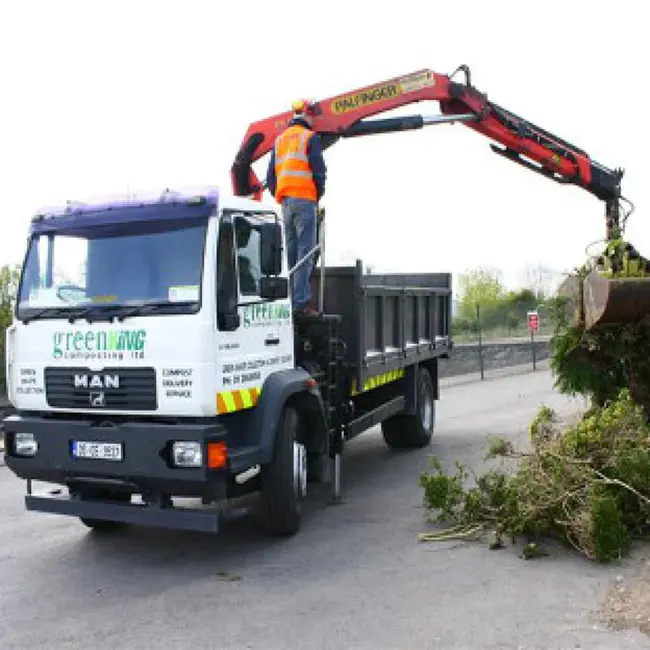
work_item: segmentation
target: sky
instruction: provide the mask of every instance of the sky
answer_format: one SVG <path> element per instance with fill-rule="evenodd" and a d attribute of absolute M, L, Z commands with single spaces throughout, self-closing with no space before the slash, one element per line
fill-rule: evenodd
<path fill-rule="evenodd" d="M 21 262 L 31 215 L 41 206 L 101 196 L 188 186 L 217 185 L 230 192 L 230 167 L 250 122 L 287 110 L 297 96 L 321 99 L 425 68 L 449 74 L 461 64 L 470 65 L 473 84 L 493 101 L 579 147 L 605 167 L 624 167 L 623 193 L 636 204 L 625 234 L 645 256 L 650 256 L 649 191 L 645 177 L 648 128 L 642 112 L 646 108 L 648 44 L 643 4 L 635 0 L 612 3 L 586 1 L 422 3 L 403 0 L 387 9 L 377 2 L 200 2 L 42 1 L 0 2 L 0 166 L 4 201 L 0 213 L 0 264 Z M 527 268 L 545 267 L 556 278 L 585 261 L 586 248 L 604 237 L 604 204 L 581 188 L 559 185 L 493 154 L 485 137 L 458 123 L 415 131 L 341 141 L 325 152 L 328 175 L 324 205 L 327 215 L 327 263 L 350 264 L 358 257 L 378 270 L 398 272 L 460 272 L 483 265 L 500 270 L 508 287 L 524 282 Z M 398 111 L 402 114 L 438 114 L 437 103 L 420 103 Z M 266 157 L 254 167 L 264 174 Z"/>

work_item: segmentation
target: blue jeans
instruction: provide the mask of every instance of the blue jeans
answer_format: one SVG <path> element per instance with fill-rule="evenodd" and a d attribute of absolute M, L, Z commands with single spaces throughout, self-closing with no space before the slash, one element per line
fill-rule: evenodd
<path fill-rule="evenodd" d="M 290 197 L 286 197 L 282 202 L 282 211 L 285 229 L 289 267 L 292 267 L 309 252 L 314 248 L 317 242 L 317 230 L 316 203 L 309 200 Z M 310 280 L 314 262 L 313 256 L 305 262 L 294 274 L 292 280 L 292 301 L 294 309 L 301 309 L 307 306 L 311 298 L 311 289 Z"/>

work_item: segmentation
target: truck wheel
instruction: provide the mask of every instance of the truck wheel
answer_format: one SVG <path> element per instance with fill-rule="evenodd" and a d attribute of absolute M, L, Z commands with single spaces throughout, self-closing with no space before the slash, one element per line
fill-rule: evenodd
<path fill-rule="evenodd" d="M 299 415 L 294 407 L 285 407 L 278 423 L 275 438 L 273 459 L 270 464 L 263 466 L 261 474 L 261 500 L 262 522 L 266 530 L 272 534 L 282 536 L 293 535 L 299 530 L 301 521 L 301 503 L 306 494 L 307 472 L 307 463 L 305 446 L 298 441 L 299 427 Z"/>
<path fill-rule="evenodd" d="M 425 367 L 421 366 L 418 372 L 418 389 L 417 412 L 414 416 L 400 413 L 382 422 L 382 432 L 384 440 L 391 449 L 408 449 L 421 448 L 430 444 L 435 424 L 435 400 L 433 383 L 430 373 Z"/>

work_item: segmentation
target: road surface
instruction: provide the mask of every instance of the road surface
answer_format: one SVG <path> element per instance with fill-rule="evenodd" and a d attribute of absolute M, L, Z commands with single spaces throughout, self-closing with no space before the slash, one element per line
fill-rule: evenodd
<path fill-rule="evenodd" d="M 0 646 L 1 650 L 49 648 L 182 649 L 186 648 L 341 649 L 462 649 L 559 648 L 617 649 L 648 648 L 650 639 L 638 631 L 608 631 L 601 610 L 608 590 L 618 576 L 634 573 L 639 559 L 628 560 L 620 567 L 601 567 L 560 548 L 552 548 L 550 557 L 528 562 L 519 558 L 519 547 L 490 552 L 483 544 L 454 542 L 418 544 L 416 534 L 424 529 L 418 480 L 431 450 L 450 465 L 457 459 L 479 468 L 487 435 L 498 434 L 524 440 L 528 423 L 542 401 L 566 414 L 579 410 L 580 404 L 554 394 L 549 372 L 540 370 L 473 383 L 456 378 L 445 382 L 439 407 L 437 435 L 430 451 L 390 454 L 377 432 L 369 432 L 349 444 L 344 460 L 346 504 L 331 507 L 321 493 L 312 496 L 302 533 L 288 541 L 262 538 L 249 521 L 237 522 L 216 537 L 198 534 L 135 529 L 115 537 L 95 536 L 75 520 L 23 512 L 21 483 L 0 466 Z"/>

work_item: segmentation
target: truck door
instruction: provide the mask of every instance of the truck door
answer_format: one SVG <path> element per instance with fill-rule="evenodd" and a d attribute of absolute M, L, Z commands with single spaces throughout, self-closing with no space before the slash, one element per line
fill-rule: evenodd
<path fill-rule="evenodd" d="M 239 323 L 236 327 L 218 322 L 218 350 L 219 356 L 217 409 L 220 414 L 253 407 L 257 403 L 264 381 L 268 375 L 279 370 L 293 367 L 293 331 L 290 300 L 264 301 L 259 297 L 260 267 L 260 234 L 255 216 L 240 212 L 224 215 L 220 223 L 217 256 L 217 302 L 222 304 L 229 300 L 236 300 Z M 282 266 L 286 267 L 286 258 Z"/>

